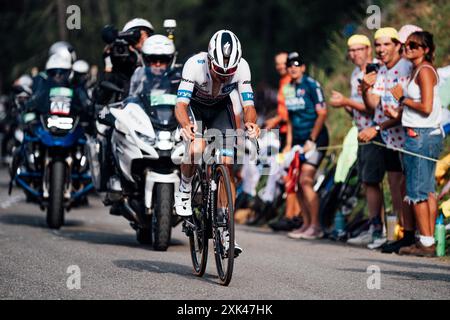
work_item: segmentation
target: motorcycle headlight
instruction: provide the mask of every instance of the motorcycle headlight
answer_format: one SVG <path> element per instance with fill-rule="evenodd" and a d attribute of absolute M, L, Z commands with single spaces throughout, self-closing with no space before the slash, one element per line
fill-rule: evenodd
<path fill-rule="evenodd" d="M 150 137 L 141 133 L 136 131 L 136 133 L 139 139 L 143 141 L 143 142 L 147 144 L 154 145 L 155 143 L 155 139 L 153 139 Z"/>

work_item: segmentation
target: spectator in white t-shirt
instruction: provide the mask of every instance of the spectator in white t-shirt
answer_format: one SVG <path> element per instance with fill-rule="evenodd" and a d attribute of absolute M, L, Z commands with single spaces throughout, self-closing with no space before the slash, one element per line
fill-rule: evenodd
<path fill-rule="evenodd" d="M 363 99 L 366 107 L 374 109 L 374 120 L 376 125 L 362 130 L 359 135 L 360 141 L 364 142 L 375 141 L 383 144 L 387 147 L 380 147 L 379 152 L 373 155 L 379 158 L 379 172 L 382 176 L 387 170 L 394 212 L 400 216 L 404 231 L 404 237 L 398 241 L 383 245 L 382 252 L 387 253 L 398 252 L 400 248 L 414 244 L 415 240 L 415 223 L 410 206 L 402 201 L 406 191 L 405 180 L 400 159 L 400 153 L 395 149 L 402 148 L 405 141 L 405 134 L 399 119 L 392 119 L 385 114 L 386 110 L 399 108 L 399 104 L 389 90 L 399 84 L 405 89 L 411 72 L 412 64 L 408 60 L 402 59 L 402 46 L 396 29 L 387 27 L 379 29 L 375 34 L 375 48 L 377 56 L 384 65 L 376 72 L 371 72 L 365 75 L 362 82 Z"/>

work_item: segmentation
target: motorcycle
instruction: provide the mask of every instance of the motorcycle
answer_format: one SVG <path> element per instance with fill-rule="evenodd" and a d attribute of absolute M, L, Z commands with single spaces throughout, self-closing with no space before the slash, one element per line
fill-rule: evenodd
<path fill-rule="evenodd" d="M 111 142 L 115 164 L 120 180 L 115 199 L 110 201 L 120 202 L 122 209 L 122 215 L 131 222 L 131 226 L 136 230 L 137 241 L 142 244 L 153 244 L 153 248 L 158 251 L 166 251 L 170 243 L 171 229 L 181 221 L 174 211 L 174 191 L 178 189 L 180 180 L 178 167 L 185 153 L 185 147 L 176 129 L 177 123 L 174 113 L 174 109 L 176 102 L 176 95 L 168 94 L 154 91 L 150 94 L 144 94 L 140 96 L 140 103 L 127 103 L 124 108 L 110 108 L 110 112 L 115 119 Z M 115 198 L 111 193 L 106 196 L 110 199 Z"/>
<path fill-rule="evenodd" d="M 49 113 L 39 115 L 35 112 L 28 112 L 23 115 L 23 121 L 27 127 L 24 133 L 22 144 L 15 150 L 10 170 L 12 177 L 9 190 L 10 195 L 14 182 L 23 189 L 29 201 L 37 202 L 42 210 L 47 210 L 47 225 L 53 229 L 58 229 L 64 224 L 65 210 L 69 211 L 72 207 L 82 201 L 86 201 L 86 196 L 93 188 L 87 160 L 85 153 L 85 128 L 86 124 L 82 122 L 81 117 L 70 113 L 72 102 L 73 89 L 59 87 L 50 89 L 49 100 Z"/>

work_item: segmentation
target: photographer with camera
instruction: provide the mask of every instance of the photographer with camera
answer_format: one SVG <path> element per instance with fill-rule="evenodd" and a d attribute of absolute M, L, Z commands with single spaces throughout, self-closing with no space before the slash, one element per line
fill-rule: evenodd
<path fill-rule="evenodd" d="M 124 92 L 118 93 L 110 90 L 100 85 L 94 91 L 94 96 L 96 103 L 102 105 L 123 100 L 128 95 L 131 77 L 138 66 L 143 66 L 141 52 L 144 41 L 154 33 L 154 29 L 151 23 L 144 19 L 136 18 L 126 23 L 121 33 L 111 25 L 106 25 L 102 31 L 102 39 L 107 45 L 104 50 L 103 56 L 105 63 L 105 68 L 104 73 L 99 81 L 99 85 L 104 81 L 112 83 Z"/>

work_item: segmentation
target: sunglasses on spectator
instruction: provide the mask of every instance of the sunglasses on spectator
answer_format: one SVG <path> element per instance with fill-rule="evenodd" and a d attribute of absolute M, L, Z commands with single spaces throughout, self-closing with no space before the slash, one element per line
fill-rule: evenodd
<path fill-rule="evenodd" d="M 410 41 L 406 43 L 405 46 L 406 47 L 410 48 L 411 50 L 415 50 L 419 48 L 420 47 L 425 48 L 425 46 L 416 42 L 412 41 Z"/>

